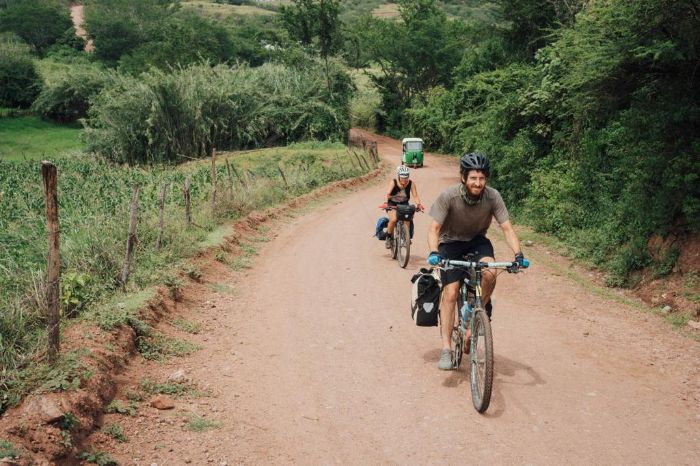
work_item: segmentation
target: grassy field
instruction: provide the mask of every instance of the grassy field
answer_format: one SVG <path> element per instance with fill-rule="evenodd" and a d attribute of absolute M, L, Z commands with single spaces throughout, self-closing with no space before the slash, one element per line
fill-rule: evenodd
<path fill-rule="evenodd" d="M 222 233 L 221 226 L 252 211 L 276 205 L 334 181 L 366 173 L 369 166 L 366 158 L 360 168 L 360 157 L 339 143 L 307 142 L 278 148 L 217 154 L 217 203 L 212 203 L 211 160 L 199 160 L 177 167 L 136 167 L 118 166 L 91 156 L 57 158 L 61 261 L 61 305 L 65 324 L 68 317 L 80 317 L 104 328 L 133 322 L 134 314 L 116 311 L 105 302 L 111 299 L 121 303 L 154 285 L 162 284 L 176 291 L 186 277 L 196 273 L 185 263 L 203 247 L 221 244 Z M 39 366 L 45 366 L 42 358 L 46 345 L 44 322 L 47 246 L 42 181 L 38 160 L 8 161 L 0 159 L 0 323 L 0 394 L 0 413 L 18 401 L 22 395 L 43 382 Z M 132 186 L 140 184 L 138 240 L 128 282 L 123 287 L 120 279 L 127 229 Z M 186 177 L 189 181 L 192 209 L 192 223 L 188 226 L 185 221 L 182 190 Z M 233 268 L 246 266 L 246 257 L 231 257 L 222 250 L 216 258 Z M 167 189 L 164 201 L 164 228 L 161 238 L 158 219 L 158 193 L 164 185 Z M 35 379 L 27 380 L 28 374 L 36 374 Z"/>
<path fill-rule="evenodd" d="M 80 139 L 81 128 L 74 126 L 58 125 L 33 116 L 11 118 L 0 118 L 0 161 L 54 159 L 82 150 L 83 144 Z"/>
<path fill-rule="evenodd" d="M 209 1 L 199 0 L 182 2 L 183 8 L 193 11 L 203 16 L 218 20 L 226 19 L 232 16 L 276 15 L 277 13 L 271 10 L 266 9 L 250 5 L 237 5 L 213 3 Z M 277 4 L 281 2 L 274 2 Z"/>
<path fill-rule="evenodd" d="M 390 18 L 395 18 L 399 17 L 399 5 L 395 3 L 387 3 L 378 7 L 372 12 L 372 16 L 385 19 Z"/>

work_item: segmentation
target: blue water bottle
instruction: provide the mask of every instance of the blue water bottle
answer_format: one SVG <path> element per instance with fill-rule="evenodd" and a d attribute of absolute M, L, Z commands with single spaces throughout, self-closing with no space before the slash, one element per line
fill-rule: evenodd
<path fill-rule="evenodd" d="M 463 324 L 466 325 L 466 323 L 470 320 L 472 313 L 472 308 L 469 303 L 470 302 L 465 302 L 460 310 L 460 311 L 462 318 Z"/>

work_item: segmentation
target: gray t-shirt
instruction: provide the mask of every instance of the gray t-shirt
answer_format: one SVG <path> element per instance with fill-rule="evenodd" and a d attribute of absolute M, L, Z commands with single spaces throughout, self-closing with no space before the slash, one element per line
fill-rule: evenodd
<path fill-rule="evenodd" d="M 480 234 L 485 235 L 494 216 L 500 225 L 509 220 L 509 214 L 500 194 L 497 190 L 486 186 L 481 201 L 475 205 L 468 205 L 462 197 L 463 185 L 459 183 L 447 188 L 440 194 L 432 206 L 429 213 L 434 220 L 442 225 L 440 232 L 439 243 L 448 243 L 456 241 L 468 241 Z"/>

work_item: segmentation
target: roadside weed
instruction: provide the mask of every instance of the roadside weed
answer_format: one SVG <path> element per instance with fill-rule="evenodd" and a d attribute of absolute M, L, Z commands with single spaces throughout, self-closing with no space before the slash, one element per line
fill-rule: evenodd
<path fill-rule="evenodd" d="M 128 442 L 128 439 L 124 433 L 122 427 L 118 424 L 107 424 L 102 429 L 105 434 L 119 442 L 124 443 Z"/>
<path fill-rule="evenodd" d="M 221 427 L 221 423 L 217 421 L 207 419 L 197 414 L 191 413 L 185 418 L 187 419 L 186 428 L 191 431 L 196 432 L 204 432 L 213 429 L 217 429 Z"/>

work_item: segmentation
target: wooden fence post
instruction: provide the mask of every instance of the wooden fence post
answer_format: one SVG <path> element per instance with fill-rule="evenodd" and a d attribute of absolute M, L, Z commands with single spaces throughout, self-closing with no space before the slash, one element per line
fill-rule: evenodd
<path fill-rule="evenodd" d="M 167 183 L 163 183 L 163 184 L 159 193 L 159 231 L 157 239 L 156 244 L 157 249 L 160 249 L 162 245 L 162 241 L 164 233 L 164 208 L 165 196 L 167 187 Z"/>
<path fill-rule="evenodd" d="M 190 183 L 190 178 L 188 175 L 185 180 L 183 190 L 183 194 L 185 202 L 185 216 L 186 224 L 189 228 L 192 222 L 191 213 L 191 206 Z"/>
<path fill-rule="evenodd" d="M 362 151 L 357 151 L 358 155 L 361 159 L 363 163 L 366 167 L 368 172 L 371 171 L 371 167 L 369 163 L 366 159 L 364 155 L 366 152 Z"/>
<path fill-rule="evenodd" d="M 217 181 L 216 158 L 216 154 L 215 149 L 212 149 L 211 164 L 212 189 L 212 216 L 215 217 L 216 215 L 217 187 Z"/>
<path fill-rule="evenodd" d="M 57 182 L 57 170 L 55 165 L 48 161 L 42 161 L 42 176 L 43 180 L 47 223 L 48 248 L 47 269 L 47 294 L 48 314 L 47 319 L 48 341 L 48 357 L 51 365 L 57 360 L 60 349 L 60 305 L 59 301 L 60 283 L 60 260 L 59 239 L 60 227 L 58 213 Z"/>
<path fill-rule="evenodd" d="M 228 192 L 229 197 L 230 199 L 233 195 L 233 180 L 231 166 L 229 162 L 228 158 L 226 158 L 226 164 L 228 180 L 229 181 Z"/>
<path fill-rule="evenodd" d="M 126 292 L 126 285 L 130 271 L 130 267 L 136 235 L 137 214 L 138 206 L 138 200 L 140 188 L 139 183 L 133 186 L 132 199 L 130 205 L 130 217 L 125 258 L 121 276 L 122 290 Z"/>
<path fill-rule="evenodd" d="M 290 187 L 289 186 L 286 178 L 284 173 L 279 164 L 278 165 L 278 170 L 280 174 L 286 188 Z"/>
<path fill-rule="evenodd" d="M 335 155 L 336 162 L 340 169 L 341 175 L 343 178 L 347 178 L 346 177 L 344 169 L 342 162 L 342 156 L 341 158 L 337 152 Z"/>

